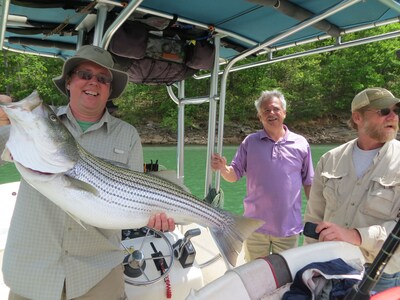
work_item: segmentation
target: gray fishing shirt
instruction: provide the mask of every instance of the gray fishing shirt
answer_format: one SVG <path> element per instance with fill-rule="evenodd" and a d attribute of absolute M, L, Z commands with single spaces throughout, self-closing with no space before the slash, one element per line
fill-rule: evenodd
<path fill-rule="evenodd" d="M 31 187 L 22 179 L 8 235 L 3 261 L 3 269 L 4 281 L 13 292 L 30 299 L 45 300 L 51 300 L 60 299 L 65 281 L 67 299 L 75 298 L 86 293 L 101 280 L 115 267 L 122 262 L 124 256 L 120 247 L 121 231 L 99 229 L 85 224 L 86 230 L 62 210 Z M 143 171 L 143 153 L 140 138 L 136 129 L 132 126 L 112 116 L 106 111 L 101 120 L 83 133 L 68 106 L 58 108 L 57 114 L 83 148 L 96 156 L 132 170 Z M 0 127 L 0 153 L 3 149 L 9 133 L 9 126 Z"/>

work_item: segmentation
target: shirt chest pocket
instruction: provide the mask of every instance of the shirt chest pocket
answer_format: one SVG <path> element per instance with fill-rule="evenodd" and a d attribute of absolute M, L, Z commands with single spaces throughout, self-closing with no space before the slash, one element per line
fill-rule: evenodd
<path fill-rule="evenodd" d="M 341 203 L 341 199 L 345 198 L 341 195 L 343 194 L 342 190 L 343 182 L 345 174 L 337 175 L 324 172 L 321 175 L 323 179 L 324 183 L 323 191 L 323 195 L 326 200 L 326 209 L 329 211 L 335 211 L 339 207 Z"/>
<path fill-rule="evenodd" d="M 102 153 L 98 156 L 103 158 L 102 159 L 116 166 L 124 168 L 129 168 L 128 162 L 129 158 L 129 150 L 126 148 L 120 146 L 118 147 L 113 147 L 105 150 L 103 149 L 106 153 Z"/>
<path fill-rule="evenodd" d="M 399 213 L 400 207 L 400 182 L 392 181 L 385 181 L 380 178 L 373 178 L 371 184 L 371 186 L 366 197 L 364 204 L 360 207 L 360 211 L 364 214 L 367 215 L 384 220 L 392 220 L 397 218 Z"/>

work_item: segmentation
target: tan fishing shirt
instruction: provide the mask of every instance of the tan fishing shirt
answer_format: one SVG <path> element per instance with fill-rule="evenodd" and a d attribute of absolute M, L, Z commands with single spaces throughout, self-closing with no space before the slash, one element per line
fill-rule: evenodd
<path fill-rule="evenodd" d="M 353 140 L 328 152 L 321 157 L 317 166 L 305 215 L 305 221 L 315 222 L 320 220 L 331 222 L 349 228 L 355 228 L 359 231 L 362 241 L 360 248 L 365 258 L 367 263 L 371 263 L 376 257 L 384 242 L 393 229 L 399 217 L 400 203 L 400 141 L 394 140 L 386 143 L 374 158 L 372 164 L 361 178 L 357 178 L 352 159 L 352 151 L 357 140 Z M 383 272 L 391 274 L 400 271 L 400 249 L 397 250 Z M 306 237 L 307 244 L 316 241 Z"/>
<path fill-rule="evenodd" d="M 13 292 L 30 299 L 45 300 L 60 300 L 65 280 L 67 299 L 75 298 L 84 294 L 92 288 L 123 260 L 123 253 L 120 248 L 121 231 L 105 230 L 86 225 L 86 230 L 50 201 L 37 192 L 22 179 L 8 236 L 3 263 L 4 280 Z M 134 170 L 143 171 L 143 157 L 141 141 L 137 132 L 134 127 L 112 116 L 107 111 L 100 121 L 83 133 L 67 105 L 59 109 L 57 114 L 82 146 L 94 155 Z M 0 151 L 2 151 L 8 133 L 4 128 L 0 128 L 2 133 L 0 140 Z"/>

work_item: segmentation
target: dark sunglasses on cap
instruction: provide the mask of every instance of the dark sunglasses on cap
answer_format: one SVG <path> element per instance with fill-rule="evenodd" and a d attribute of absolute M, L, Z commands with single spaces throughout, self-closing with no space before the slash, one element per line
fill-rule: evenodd
<path fill-rule="evenodd" d="M 377 110 L 371 110 L 371 109 L 367 111 L 372 111 L 377 113 L 381 116 L 385 116 L 389 115 L 392 110 L 396 115 L 399 115 L 400 113 L 400 107 L 397 107 L 393 109 L 388 108 L 384 108 Z"/>
<path fill-rule="evenodd" d="M 76 74 L 80 79 L 85 80 L 90 80 L 95 76 L 98 82 L 102 84 L 110 84 L 112 81 L 112 77 L 109 76 L 104 74 L 93 74 L 92 72 L 83 70 L 78 70 L 73 72 L 73 74 Z"/>

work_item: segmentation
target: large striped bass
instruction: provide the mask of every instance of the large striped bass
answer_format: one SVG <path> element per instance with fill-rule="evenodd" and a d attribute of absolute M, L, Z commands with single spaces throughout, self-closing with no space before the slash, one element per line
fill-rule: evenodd
<path fill-rule="evenodd" d="M 10 135 L 1 158 L 14 162 L 22 177 L 37 190 L 77 220 L 99 228 L 114 229 L 140 228 L 146 225 L 150 216 L 163 211 L 177 223 L 196 223 L 209 228 L 221 252 L 234 267 L 243 241 L 265 222 L 233 214 L 214 207 L 185 191 L 180 187 L 164 179 L 155 176 L 120 168 L 94 156 L 83 149 L 49 106 L 43 103 L 36 91 L 26 98 L 18 102 L 2 104 L 1 107 L 9 117 L 11 124 Z"/>

